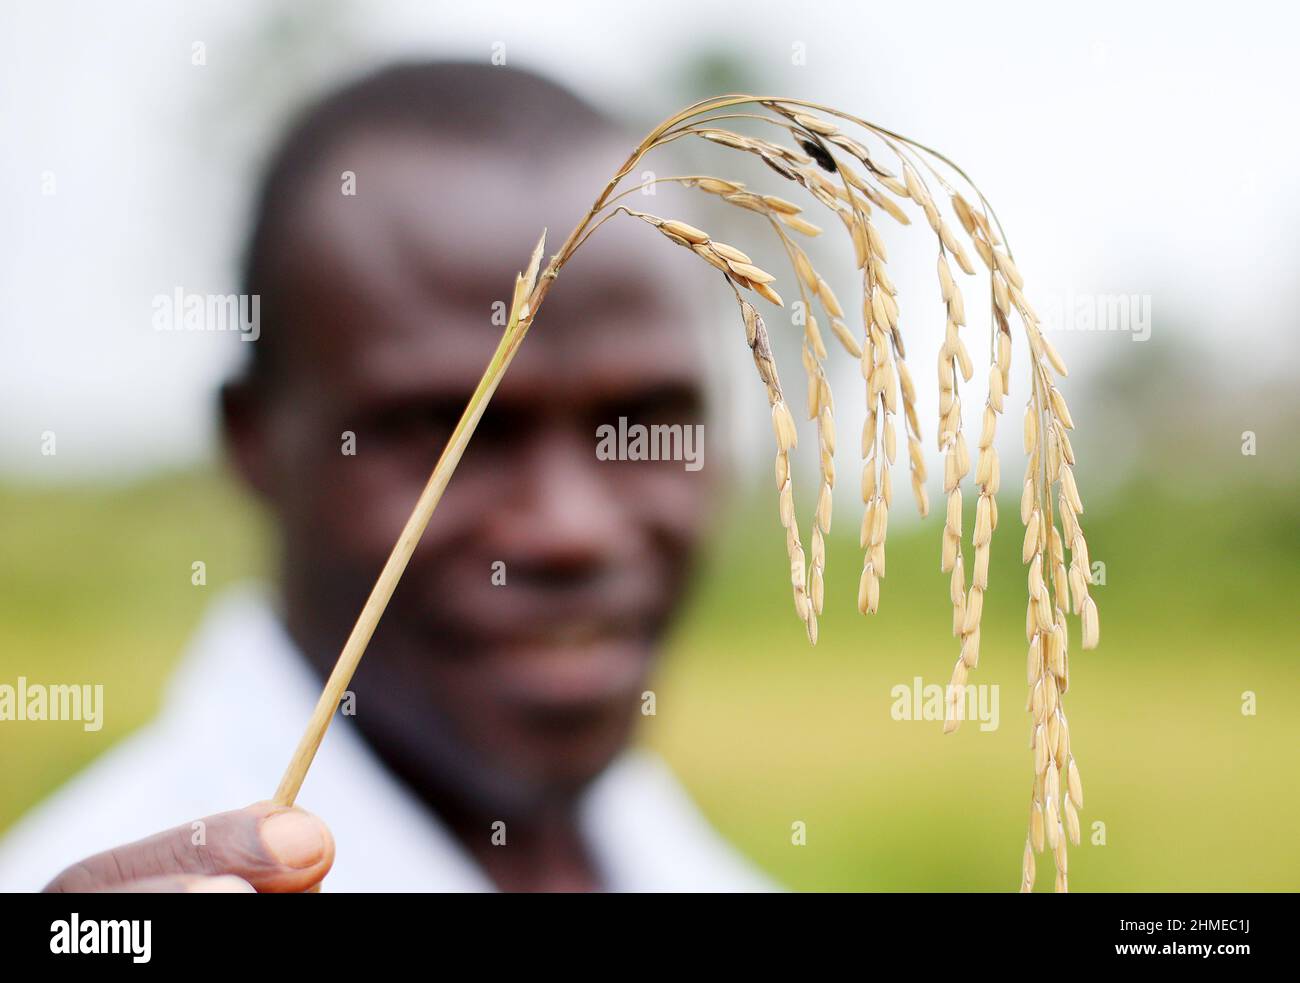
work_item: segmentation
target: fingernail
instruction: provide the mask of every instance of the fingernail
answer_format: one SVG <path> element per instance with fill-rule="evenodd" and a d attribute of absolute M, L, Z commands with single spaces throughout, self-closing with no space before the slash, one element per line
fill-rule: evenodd
<path fill-rule="evenodd" d="M 305 868 L 319 861 L 324 853 L 325 840 L 321 823 L 310 815 L 300 811 L 289 811 L 276 814 L 263 822 L 261 828 L 262 841 L 274 859 L 286 866 L 294 868 Z"/>

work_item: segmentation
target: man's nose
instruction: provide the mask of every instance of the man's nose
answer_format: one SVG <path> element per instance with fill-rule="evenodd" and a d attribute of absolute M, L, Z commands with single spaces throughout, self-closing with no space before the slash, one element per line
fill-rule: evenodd
<path fill-rule="evenodd" d="M 552 578 L 565 575 L 585 576 L 616 559 L 622 551 L 633 549 L 634 530 L 628 528 L 628 505 L 607 469 L 620 466 L 615 462 L 601 462 L 595 455 L 595 439 L 572 426 L 553 425 L 540 429 L 507 477 L 513 490 L 493 524 L 497 539 L 518 564 Z"/>

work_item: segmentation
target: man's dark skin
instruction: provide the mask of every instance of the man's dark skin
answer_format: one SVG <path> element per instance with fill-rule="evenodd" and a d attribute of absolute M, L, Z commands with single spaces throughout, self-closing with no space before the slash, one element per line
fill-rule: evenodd
<path fill-rule="evenodd" d="M 609 462 L 595 456 L 596 427 L 617 422 L 695 424 L 703 419 L 700 343 L 686 298 L 710 283 L 695 261 L 640 223 L 618 217 L 567 265 L 477 431 L 396 591 L 353 684 L 357 715 L 334 726 L 357 726 L 373 749 L 444 822 L 497 886 L 506 890 L 584 890 L 603 886 L 578 834 L 575 809 L 583 788 L 627 746 L 663 633 L 683 593 L 695 546 L 709 520 L 709 470 L 690 472 L 679 462 Z M 505 145 L 375 128 L 352 133 L 314 168 L 281 232 L 281 275 L 300 315 L 292 328 L 267 323 L 282 356 L 273 374 L 228 386 L 223 395 L 225 429 L 234 466 L 267 505 L 280 534 L 282 605 L 290 635 L 324 678 L 501 333 L 491 319 L 545 225 L 554 249 L 628 151 L 612 133 L 536 156 Z M 208 847 L 191 848 L 188 826 L 74 865 L 51 889 L 307 890 L 319 885 L 332 861 L 334 844 L 319 820 L 293 809 L 303 821 L 278 841 L 266 818 L 284 812 L 263 804 L 209 819 Z M 357 173 L 358 196 L 340 195 L 339 173 Z M 508 847 L 491 846 L 491 823 L 507 822 Z M 356 456 L 341 453 L 344 432 L 355 433 Z"/>

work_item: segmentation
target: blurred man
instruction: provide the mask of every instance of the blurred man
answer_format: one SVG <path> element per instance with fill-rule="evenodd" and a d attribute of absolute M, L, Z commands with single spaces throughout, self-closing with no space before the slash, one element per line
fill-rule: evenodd
<path fill-rule="evenodd" d="M 217 816 L 214 811 L 269 796 L 309 716 L 319 688 L 502 331 L 492 318 L 543 226 L 567 233 L 631 145 L 592 108 L 547 81 L 503 67 L 441 64 L 394 67 L 335 93 L 299 120 L 271 162 L 260 191 L 245 267 L 246 293 L 261 295 L 261 334 L 245 373 L 223 391 L 224 426 L 235 467 L 266 504 L 278 531 L 280 574 L 275 606 L 253 593 L 227 598 L 205 621 L 161 720 L 118 747 L 18 825 L 0 853 L 0 887 L 69 890 L 307 890 L 333 868 L 325 889 L 420 890 L 757 889 L 766 883 L 715 836 L 660 761 L 627 748 L 664 632 L 681 599 L 709 503 L 705 474 L 678 461 L 598 461 L 595 431 L 605 423 L 696 424 L 703 416 L 700 348 L 669 251 L 636 223 L 610 223 L 564 272 L 475 435 L 380 625 L 299 798 L 313 814 L 261 805 Z M 93 856 L 59 873 L 72 860 L 172 825 L 171 831 Z"/>

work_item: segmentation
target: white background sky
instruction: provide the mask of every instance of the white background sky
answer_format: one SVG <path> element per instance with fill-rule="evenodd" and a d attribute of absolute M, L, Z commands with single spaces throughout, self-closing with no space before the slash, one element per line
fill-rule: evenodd
<path fill-rule="evenodd" d="M 1289 377 L 1295 370 L 1300 151 L 1294 108 L 1300 80 L 1294 41 L 1300 20 L 1293 5 L 1100 2 L 1077 5 L 984 2 L 876 3 L 453 3 L 279 4 L 263 2 L 94 4 L 47 1 L 0 14 L 0 193 L 4 201 L 0 267 L 0 475 L 28 480 L 118 476 L 201 460 L 212 454 L 212 391 L 235 354 L 231 337 L 157 333 L 151 326 L 151 297 L 180 285 L 194 292 L 231 292 L 249 177 L 266 135 L 288 106 L 320 84 L 400 53 L 489 58 L 493 42 L 505 42 L 509 63 L 550 72 L 601 104 L 657 117 L 706 92 L 683 89 L 681 72 L 700 54 L 719 51 L 750 66 L 772 91 L 833 103 L 943 148 L 978 178 L 1012 234 L 1031 298 L 1044 307 L 1065 291 L 1152 295 L 1155 346 L 1198 345 L 1213 353 L 1214 386 L 1231 390 Z M 1088 367 L 1121 358 L 1135 345 L 1126 335 L 1069 335 L 1058 343 L 1074 365 L 1072 405 L 1087 405 Z M 915 271 L 897 277 L 903 290 L 933 291 L 932 246 L 901 252 Z M 929 393 L 940 327 L 937 317 L 913 374 Z M 58 457 L 40 455 L 40 434 L 57 432 Z M 206 43 L 207 65 L 190 65 L 194 41 Z M 806 65 L 790 64 L 795 42 L 806 45 Z M 55 195 L 41 194 L 46 171 L 58 181 Z"/>

